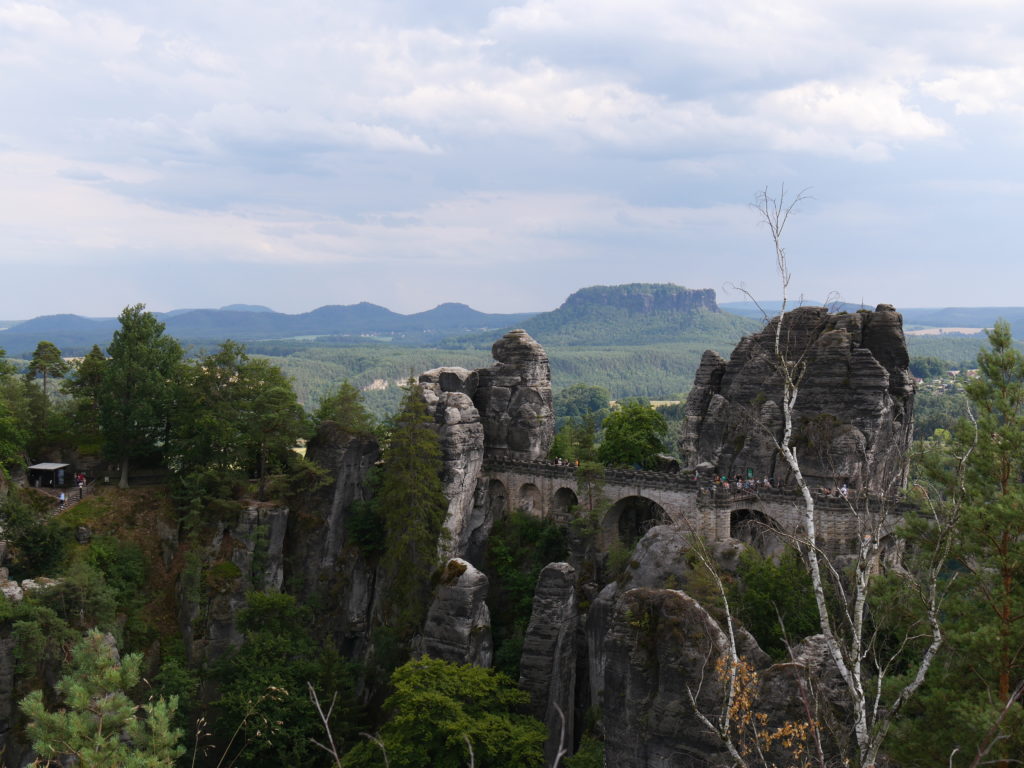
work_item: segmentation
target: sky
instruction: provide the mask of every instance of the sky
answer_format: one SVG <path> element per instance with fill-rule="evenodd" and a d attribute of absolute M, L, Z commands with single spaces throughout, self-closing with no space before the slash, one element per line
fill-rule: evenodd
<path fill-rule="evenodd" d="M 63 312 L 108 317 L 139 301 L 156 311 L 251 302 L 294 314 L 323 305 L 371 301 L 408 314 L 452 300 L 489 312 L 548 311 L 584 285 L 656 281 L 717 290 L 719 301 L 742 301 L 737 285 L 764 299 L 780 295 L 770 235 L 752 205 L 759 191 L 806 195 L 783 231 L 794 296 L 907 306 L 1022 306 L 1024 170 L 1024 3 L 1008 0 L 729 0 L 525 0 L 514 4 L 484 0 L 325 2 L 316 0 L 0 1 L 0 318 L 10 320 Z"/>

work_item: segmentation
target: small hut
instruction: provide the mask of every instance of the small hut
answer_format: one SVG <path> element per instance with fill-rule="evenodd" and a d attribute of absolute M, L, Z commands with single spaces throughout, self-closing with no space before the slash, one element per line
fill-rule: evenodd
<path fill-rule="evenodd" d="M 27 467 L 29 484 L 37 488 L 43 487 L 56 488 L 69 487 L 72 477 L 69 469 L 70 465 L 65 463 L 54 463 L 44 462 Z"/>

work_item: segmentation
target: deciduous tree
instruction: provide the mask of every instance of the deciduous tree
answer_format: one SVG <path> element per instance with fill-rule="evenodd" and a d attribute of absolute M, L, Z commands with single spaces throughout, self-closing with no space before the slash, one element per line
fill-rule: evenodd
<path fill-rule="evenodd" d="M 158 441 L 166 439 L 172 391 L 182 356 L 181 346 L 172 338 L 164 335 L 164 325 L 140 303 L 124 309 L 119 317 L 120 327 L 115 333 L 108 349 L 109 359 L 104 367 L 100 417 L 108 453 L 121 464 L 120 488 L 128 488 L 129 463 L 153 450 Z"/>
<path fill-rule="evenodd" d="M 651 407 L 647 401 L 635 400 L 623 403 L 604 420 L 604 436 L 598 451 L 598 459 L 607 465 L 635 465 L 649 469 L 655 466 L 657 455 L 664 450 L 664 439 L 667 433 L 667 425 L 663 416 Z"/>

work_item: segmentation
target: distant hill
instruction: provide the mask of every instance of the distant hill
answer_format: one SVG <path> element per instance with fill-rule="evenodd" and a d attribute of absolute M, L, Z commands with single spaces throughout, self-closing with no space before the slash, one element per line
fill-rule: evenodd
<path fill-rule="evenodd" d="M 735 344 L 741 336 L 758 328 L 760 324 L 752 319 L 721 311 L 716 303 L 714 289 L 690 289 L 672 284 L 637 284 L 594 286 L 575 291 L 557 310 L 536 315 L 523 323 L 522 327 L 544 346 L 631 346 L 698 341 L 714 347 L 723 339 Z M 450 347 L 489 345 L 493 339 L 486 336 L 449 339 L 445 345 Z"/>
<path fill-rule="evenodd" d="M 463 304 L 443 304 L 425 312 L 403 315 L 377 305 L 364 302 L 358 304 L 325 306 L 306 313 L 291 315 L 252 305 L 233 305 L 229 308 L 176 310 L 155 314 L 165 323 L 167 332 L 184 343 L 209 346 L 229 338 L 244 342 L 279 339 L 331 337 L 334 343 L 372 343 L 372 339 L 382 339 L 403 346 L 425 346 L 452 335 L 489 331 L 520 324 L 534 313 L 504 314 L 482 313 Z M 30 355 L 39 340 L 53 341 L 66 355 L 84 354 L 95 343 L 105 348 L 119 324 L 116 318 L 88 318 L 77 315 L 61 314 L 40 317 L 25 321 L 0 332 L 0 346 L 12 355 Z"/>
<path fill-rule="evenodd" d="M 224 311 L 237 311 L 260 312 L 273 312 L 274 310 L 262 305 L 238 304 L 232 304 L 219 308 Z"/>

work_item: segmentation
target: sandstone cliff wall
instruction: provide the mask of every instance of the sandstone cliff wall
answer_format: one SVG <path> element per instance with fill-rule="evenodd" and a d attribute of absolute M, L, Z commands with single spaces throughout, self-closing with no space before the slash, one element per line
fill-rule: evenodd
<path fill-rule="evenodd" d="M 831 314 L 823 307 L 801 307 L 771 321 L 763 331 L 743 338 L 727 361 L 712 351 L 705 352 L 685 406 L 685 424 L 679 445 L 684 467 L 700 467 L 731 477 L 752 468 L 757 477 L 769 476 L 782 483 L 790 480 L 788 470 L 777 457 L 772 440 L 782 436 L 781 381 L 773 349 L 776 328 L 782 322 L 782 347 L 786 359 L 800 375 L 800 387 L 794 415 L 794 438 L 805 477 L 812 483 L 833 486 L 841 483 L 878 492 L 890 492 L 906 482 L 913 425 L 914 384 L 900 316 L 891 305 L 881 304 L 873 311 Z"/>

